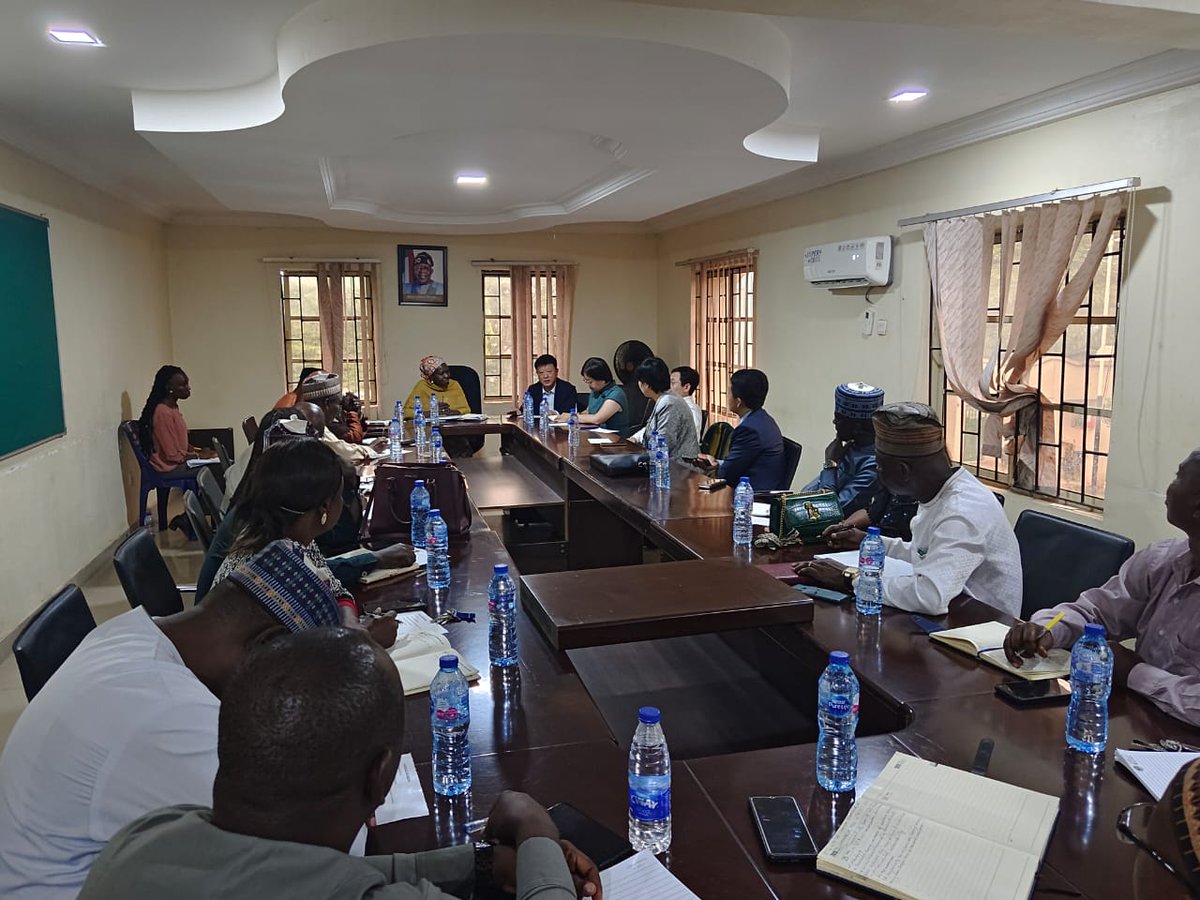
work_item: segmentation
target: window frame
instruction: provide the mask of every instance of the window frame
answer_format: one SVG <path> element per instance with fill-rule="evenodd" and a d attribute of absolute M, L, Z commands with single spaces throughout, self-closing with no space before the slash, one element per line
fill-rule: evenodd
<path fill-rule="evenodd" d="M 498 402 L 510 400 L 512 396 L 511 383 L 507 394 L 504 389 L 504 361 L 508 360 L 508 376 L 511 382 L 515 377 L 512 347 L 512 273 L 510 268 L 489 268 L 481 271 L 481 289 L 483 320 L 482 340 L 484 369 L 483 384 L 483 401 L 488 402 Z M 501 282 L 504 278 L 508 280 L 509 311 L 506 315 L 503 311 L 503 292 Z M 510 341 L 509 353 L 505 353 L 503 340 L 504 322 L 508 322 Z M 495 336 L 498 340 L 499 354 L 488 353 L 488 338 Z M 489 379 L 498 379 L 500 393 L 491 393 L 488 389 Z M 491 276 L 498 279 L 496 293 L 488 293 L 488 280 Z M 496 314 L 488 313 L 488 299 L 496 298 Z M 493 359 L 496 363 L 496 374 L 489 374 L 488 365 Z M 498 323 L 494 332 L 489 331 L 489 324 L 492 320 Z"/>
<path fill-rule="evenodd" d="M 739 369 L 754 368 L 756 353 L 757 252 L 750 251 L 698 261 L 693 267 L 691 316 L 692 320 L 691 364 L 700 374 L 699 406 L 709 413 L 709 421 L 730 421 L 736 418 L 730 408 L 729 386 L 731 374 Z"/>

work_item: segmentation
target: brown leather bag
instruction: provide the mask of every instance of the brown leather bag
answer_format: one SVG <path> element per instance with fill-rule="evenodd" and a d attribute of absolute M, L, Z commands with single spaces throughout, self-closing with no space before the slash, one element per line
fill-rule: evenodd
<path fill-rule="evenodd" d="M 469 534 L 472 518 L 465 477 L 453 463 L 423 463 L 385 462 L 377 465 L 371 499 L 364 519 L 363 538 L 372 542 L 395 541 L 409 542 L 411 535 L 411 494 L 416 481 L 423 480 L 430 495 L 430 508 L 439 509 L 450 536 Z"/>

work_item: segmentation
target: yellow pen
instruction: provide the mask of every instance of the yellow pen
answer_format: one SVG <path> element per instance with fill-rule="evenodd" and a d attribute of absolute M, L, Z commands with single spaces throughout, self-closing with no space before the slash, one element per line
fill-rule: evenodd
<path fill-rule="evenodd" d="M 1062 620 L 1065 614 L 1064 612 L 1060 612 L 1049 621 L 1044 627 L 1047 632 Z"/>

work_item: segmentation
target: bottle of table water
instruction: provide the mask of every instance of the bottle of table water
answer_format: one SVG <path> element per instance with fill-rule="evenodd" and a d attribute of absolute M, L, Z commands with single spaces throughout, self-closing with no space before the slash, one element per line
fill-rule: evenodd
<path fill-rule="evenodd" d="M 532 430 L 534 423 L 534 402 L 531 394 L 527 389 L 523 398 L 522 415 L 524 423 L 527 429 Z"/>
<path fill-rule="evenodd" d="M 748 546 L 752 543 L 753 533 L 752 511 L 753 507 L 753 489 L 747 476 L 742 476 L 734 492 L 734 509 L 733 542 L 735 547 Z"/>
<path fill-rule="evenodd" d="M 543 393 L 539 411 L 540 419 L 540 429 L 543 439 L 548 436 L 552 411 L 548 396 Z"/>
<path fill-rule="evenodd" d="M 423 455 L 426 449 L 427 443 L 427 436 L 425 426 L 425 420 L 419 396 L 415 401 L 414 410 L 414 436 L 419 457 Z"/>
<path fill-rule="evenodd" d="M 859 614 L 868 615 L 881 615 L 883 592 L 882 576 L 886 557 L 886 550 L 879 527 L 869 526 L 866 536 L 860 544 L 859 559 L 859 574 L 855 586 L 856 609 Z"/>
<path fill-rule="evenodd" d="M 573 409 L 569 414 L 568 423 L 568 446 L 572 449 L 577 449 L 580 445 L 580 429 L 577 411 Z"/>
<path fill-rule="evenodd" d="M 659 478 L 658 473 L 658 460 L 656 452 L 658 444 L 658 430 L 652 430 L 646 438 L 645 444 L 648 456 L 648 473 L 651 484 L 657 486 Z"/>
<path fill-rule="evenodd" d="M 1105 749 L 1108 730 L 1108 698 L 1110 693 L 1113 670 L 1113 654 L 1107 642 L 1105 627 L 1100 624 L 1086 624 L 1082 635 L 1072 649 L 1070 682 L 1072 694 L 1066 722 L 1066 741 L 1071 748 L 1088 753 L 1099 753 Z"/>
<path fill-rule="evenodd" d="M 388 439 L 389 457 L 392 462 L 401 462 L 403 453 L 402 445 L 403 441 L 403 429 L 400 420 L 394 417 L 389 424 L 388 433 Z"/>
<path fill-rule="evenodd" d="M 654 453 L 654 461 L 655 487 L 662 489 L 670 489 L 670 464 L 668 447 L 664 436 L 659 435 Z"/>
<path fill-rule="evenodd" d="M 443 457 L 443 441 L 438 427 L 435 425 L 431 427 L 430 444 L 430 458 L 432 462 L 438 463 L 442 461 Z"/>
<path fill-rule="evenodd" d="M 628 838 L 635 851 L 647 849 L 656 854 L 667 850 L 671 843 L 671 762 L 666 740 L 660 722 L 661 716 L 658 708 L 646 706 L 639 709 L 639 723 L 630 748 L 628 772 L 628 795 L 629 799 Z"/>
<path fill-rule="evenodd" d="M 508 667 L 517 665 L 518 658 L 517 614 L 515 585 L 509 574 L 507 564 L 495 564 L 488 594 L 489 622 L 489 651 L 490 661 L 493 666 Z"/>
<path fill-rule="evenodd" d="M 393 417 L 401 422 L 402 428 L 402 437 L 403 435 L 403 426 L 404 418 L 403 401 L 397 400 L 394 405 L 394 412 Z"/>
<path fill-rule="evenodd" d="M 429 421 L 431 428 L 435 428 L 440 427 L 440 403 L 436 395 L 431 394 L 429 410 Z"/>
<path fill-rule="evenodd" d="M 423 480 L 418 478 L 410 494 L 411 542 L 414 548 L 424 548 L 428 513 L 430 508 L 430 496 Z"/>
<path fill-rule="evenodd" d="M 426 569 L 427 585 L 431 588 L 437 590 L 448 588 L 450 584 L 450 571 L 448 545 L 448 532 L 446 524 L 442 518 L 438 509 L 430 509 L 426 523 L 425 544 L 427 555 Z"/>
<path fill-rule="evenodd" d="M 433 783 L 436 794 L 452 796 L 470 791 L 472 779 L 468 732 L 470 719 L 468 682 L 459 669 L 457 655 L 447 654 L 439 658 L 439 671 L 430 684 L 430 703 L 433 746 Z"/>
<path fill-rule="evenodd" d="M 854 790 L 857 776 L 857 753 L 855 736 L 859 712 L 859 682 L 849 666 L 849 655 L 843 651 L 834 651 L 830 653 L 829 664 L 819 680 L 818 713 L 819 734 L 816 761 L 816 777 L 820 786 L 832 792 L 845 792 Z"/>

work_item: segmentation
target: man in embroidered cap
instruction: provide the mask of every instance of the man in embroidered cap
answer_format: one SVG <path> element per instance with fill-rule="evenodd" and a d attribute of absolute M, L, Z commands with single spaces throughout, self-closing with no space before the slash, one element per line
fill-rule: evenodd
<path fill-rule="evenodd" d="M 328 583 L 307 563 L 300 545 L 283 540 L 270 543 L 236 576 L 213 588 L 202 605 L 156 620 L 140 606 L 109 620 L 90 633 L 20 715 L 0 757 L 0 896 L 13 900 L 75 898 L 95 857 L 117 830 L 149 811 L 172 804 L 210 804 L 217 765 L 217 719 L 223 690 L 248 651 L 285 633 L 338 622 L 337 604 Z"/>
<path fill-rule="evenodd" d="M 946 614 L 950 601 L 962 593 L 1012 615 L 1019 614 L 1022 596 L 1021 560 L 1015 536 L 995 496 L 965 469 L 951 465 L 946 449 L 943 426 L 932 409 L 924 404 L 905 402 L 883 406 L 873 414 L 877 468 L 880 481 L 892 494 L 915 498 L 920 504 L 912 523 L 912 542 L 884 537 L 888 556 L 911 563 L 913 574 L 890 575 L 884 566 L 884 602 L 900 609 L 934 615 Z M 796 572 L 805 582 L 851 591 L 856 571 L 825 559 L 796 564 Z M 856 546 L 866 534 L 846 533 L 846 538 Z"/>
<path fill-rule="evenodd" d="M 871 416 L 883 403 L 884 393 L 881 389 L 861 382 L 839 384 L 835 390 L 835 410 L 834 414 L 835 438 L 826 448 L 824 465 L 819 475 L 804 487 L 806 491 L 829 490 L 837 493 L 839 503 L 844 508 L 857 500 L 860 494 L 871 487 L 876 480 L 875 434 Z"/>
<path fill-rule="evenodd" d="M 325 417 L 326 429 L 339 439 L 354 444 L 362 444 L 365 432 L 361 416 L 361 405 L 354 395 L 344 393 L 340 377 L 330 372 L 317 371 L 304 380 L 298 388 L 299 398 L 297 402 L 310 402 L 320 407 Z"/>
<path fill-rule="evenodd" d="M 1200 898 L 1200 760 L 1193 760 L 1185 765 L 1171 782 L 1161 800 L 1136 804 L 1122 811 L 1117 822 L 1118 837 L 1139 850 L 1134 866 L 1133 883 L 1135 900 L 1184 900 L 1188 898 Z"/>

